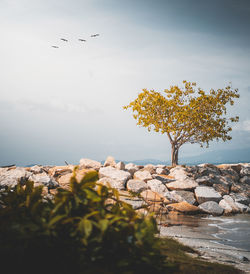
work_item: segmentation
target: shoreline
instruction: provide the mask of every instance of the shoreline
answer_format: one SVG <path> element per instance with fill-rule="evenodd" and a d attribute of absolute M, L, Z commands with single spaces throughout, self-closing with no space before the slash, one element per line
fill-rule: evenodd
<path fill-rule="evenodd" d="M 218 220 L 215 220 L 207 218 L 202 218 L 196 217 L 196 218 L 184 216 L 183 224 L 181 224 L 182 220 L 179 221 L 179 225 L 174 219 L 174 223 L 170 226 L 159 225 L 160 235 L 161 238 L 169 237 L 174 239 L 185 245 L 189 246 L 199 253 L 195 256 L 200 259 L 203 259 L 210 262 L 214 262 L 231 265 L 241 270 L 245 273 L 250 273 L 250 249 L 246 250 L 242 248 L 231 246 L 229 243 L 225 244 L 221 243 L 221 239 L 217 237 L 219 231 L 218 226 Z M 194 224 L 192 225 L 193 220 Z M 224 240 L 225 242 L 228 240 Z"/>

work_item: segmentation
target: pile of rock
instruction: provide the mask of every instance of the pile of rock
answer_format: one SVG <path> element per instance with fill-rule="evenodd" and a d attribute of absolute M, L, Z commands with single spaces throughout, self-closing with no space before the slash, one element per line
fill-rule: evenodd
<path fill-rule="evenodd" d="M 99 172 L 99 183 L 110 186 L 119 190 L 122 200 L 130 204 L 137 210 L 147 207 L 149 211 L 174 212 L 179 212 L 185 214 L 197 214 L 197 213 L 218 215 L 240 213 L 250 213 L 250 164 L 235 164 L 219 165 L 203 164 L 195 166 L 177 166 L 173 168 L 162 165 L 150 165 L 140 166 L 130 163 L 125 165 L 123 162 L 116 163 L 113 157 L 109 156 L 103 165 L 99 162 L 88 159 L 81 159 L 76 174 L 78 180 L 80 180 L 88 170 L 93 169 Z M 28 168 L 13 167 L 7 168 L 0 168 L 0 189 L 9 186 L 14 186 L 18 181 L 22 182 L 28 179 L 34 181 L 36 185 L 45 185 L 45 193 L 53 193 L 58 186 L 67 188 L 75 166 L 69 165 L 67 166 L 35 166 Z"/>

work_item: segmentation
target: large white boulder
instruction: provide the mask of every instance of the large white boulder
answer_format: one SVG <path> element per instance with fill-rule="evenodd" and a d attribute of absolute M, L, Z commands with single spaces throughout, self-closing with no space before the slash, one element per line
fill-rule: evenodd
<path fill-rule="evenodd" d="M 211 187 L 201 186 L 198 187 L 197 186 L 194 192 L 195 192 L 195 196 L 198 203 L 201 204 L 206 202 L 209 201 L 219 202 L 222 198 L 221 194 L 216 191 Z"/>
<path fill-rule="evenodd" d="M 161 181 L 156 179 L 151 179 L 153 180 L 149 180 L 147 183 L 148 186 L 151 190 L 160 194 L 163 194 L 168 191 L 166 187 Z"/>
<path fill-rule="evenodd" d="M 151 173 L 147 170 L 140 170 L 134 173 L 134 179 L 142 180 L 143 181 L 147 182 L 147 181 L 152 179 L 152 177 Z"/>
<path fill-rule="evenodd" d="M 188 174 L 185 168 L 181 166 L 177 166 L 173 168 L 170 171 L 169 175 L 174 177 L 176 179 L 180 180 L 184 180 L 188 178 L 189 178 L 188 175 Z"/>
<path fill-rule="evenodd" d="M 192 190 L 198 187 L 198 183 L 194 180 L 190 178 L 185 178 L 187 179 L 179 179 L 177 180 L 166 184 L 167 188 L 171 190 Z"/>
<path fill-rule="evenodd" d="M 82 169 L 94 169 L 98 171 L 101 167 L 102 166 L 100 162 L 94 160 L 88 159 L 86 159 L 84 158 L 80 160 L 80 163 L 79 168 Z"/>
<path fill-rule="evenodd" d="M 127 181 L 131 178 L 131 174 L 129 172 L 121 170 L 117 170 L 116 168 L 108 166 L 109 167 L 104 167 L 100 168 L 99 172 L 99 176 L 100 178 L 107 177 L 113 179 L 118 182 L 125 188 L 125 185 Z"/>

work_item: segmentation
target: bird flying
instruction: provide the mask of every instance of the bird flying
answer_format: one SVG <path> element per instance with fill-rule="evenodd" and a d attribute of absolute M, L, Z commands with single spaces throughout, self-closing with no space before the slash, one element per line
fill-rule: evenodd
<path fill-rule="evenodd" d="M 77 39 L 82 42 L 86 42 L 86 40 L 84 39 Z"/>
<path fill-rule="evenodd" d="M 91 37 L 96 37 L 100 35 L 101 34 L 95 34 L 91 35 Z"/>
<path fill-rule="evenodd" d="M 51 47 L 56 48 L 60 48 L 58 46 L 54 46 L 54 45 Z"/>
<path fill-rule="evenodd" d="M 59 39 L 63 41 L 65 42 L 68 42 L 68 40 L 64 38 Z"/>

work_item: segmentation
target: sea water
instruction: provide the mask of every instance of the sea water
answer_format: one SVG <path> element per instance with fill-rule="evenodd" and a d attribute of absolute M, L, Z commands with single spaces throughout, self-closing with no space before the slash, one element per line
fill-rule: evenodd
<path fill-rule="evenodd" d="M 209 225 L 207 226 L 213 226 L 217 228 L 215 233 L 213 233 L 213 236 L 215 236 L 217 242 L 225 245 L 232 246 L 237 248 L 246 250 L 250 252 L 250 215 L 248 214 L 241 214 L 237 215 L 228 217 L 227 216 L 215 217 L 209 217 L 206 219 L 212 222 L 207 224 Z"/>

